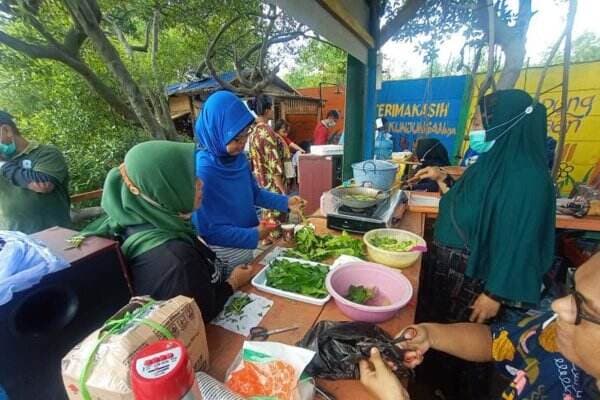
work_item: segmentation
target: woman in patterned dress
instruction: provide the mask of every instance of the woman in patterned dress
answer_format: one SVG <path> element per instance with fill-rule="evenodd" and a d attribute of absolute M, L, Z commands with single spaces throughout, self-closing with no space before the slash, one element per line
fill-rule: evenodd
<path fill-rule="evenodd" d="M 256 113 L 255 125 L 251 128 L 249 148 L 250 152 L 250 160 L 253 172 L 260 186 L 272 192 L 285 195 L 288 191 L 288 183 L 285 174 L 285 162 L 291 161 L 291 154 L 288 146 L 280 135 L 275 132 L 268 123 L 273 117 L 273 105 L 270 96 L 260 95 L 248 101 L 249 108 Z M 284 222 L 288 215 L 275 210 L 263 210 L 262 219 Z M 270 238 L 277 238 L 280 232 L 274 231 Z"/>

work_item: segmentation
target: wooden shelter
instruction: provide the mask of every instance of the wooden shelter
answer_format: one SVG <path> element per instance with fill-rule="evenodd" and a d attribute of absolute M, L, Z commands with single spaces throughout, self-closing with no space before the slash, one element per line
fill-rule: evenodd
<path fill-rule="evenodd" d="M 291 126 L 290 136 L 295 140 L 295 138 L 301 139 L 312 136 L 312 131 L 318 120 L 321 102 L 319 98 L 304 96 L 281 79 L 277 77 L 265 89 L 263 93 L 272 97 L 274 102 L 274 120 L 281 118 L 288 121 Z M 193 125 L 205 100 L 214 92 L 221 89 L 220 84 L 210 76 L 193 81 L 172 84 L 167 87 L 171 117 L 174 121 L 178 130 L 193 136 Z M 235 71 L 219 74 L 220 79 L 235 86 L 240 84 Z"/>

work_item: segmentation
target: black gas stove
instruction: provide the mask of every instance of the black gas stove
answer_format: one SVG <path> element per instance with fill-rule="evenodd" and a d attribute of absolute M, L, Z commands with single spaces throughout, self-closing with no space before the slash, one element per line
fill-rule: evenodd
<path fill-rule="evenodd" d="M 342 205 L 337 208 L 335 212 L 327 214 L 327 227 L 331 229 L 340 230 L 356 233 L 364 233 L 374 229 L 390 227 L 392 223 L 395 209 L 401 202 L 405 201 L 406 197 L 402 191 L 399 190 L 395 192 L 386 200 L 377 205 L 363 209 L 355 209 Z"/>

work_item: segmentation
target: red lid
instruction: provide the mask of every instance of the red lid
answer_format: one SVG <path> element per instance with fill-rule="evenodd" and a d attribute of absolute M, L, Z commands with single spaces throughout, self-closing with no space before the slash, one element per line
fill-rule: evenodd
<path fill-rule="evenodd" d="M 130 374 L 133 393 L 136 400 L 179 400 L 187 393 L 194 382 L 194 376 L 185 347 L 180 340 L 160 340 L 145 347 L 136 353 L 132 360 Z"/>

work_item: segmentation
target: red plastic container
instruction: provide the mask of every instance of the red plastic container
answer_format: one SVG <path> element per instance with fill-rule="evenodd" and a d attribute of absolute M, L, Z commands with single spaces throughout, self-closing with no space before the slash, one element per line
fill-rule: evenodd
<path fill-rule="evenodd" d="M 136 400 L 201 400 L 202 398 L 185 346 L 178 340 L 160 340 L 145 347 L 136 353 L 132 359 L 130 375 L 133 393 Z"/>

